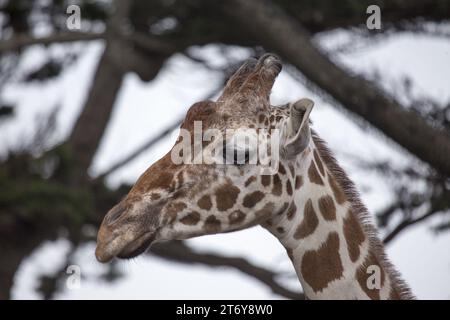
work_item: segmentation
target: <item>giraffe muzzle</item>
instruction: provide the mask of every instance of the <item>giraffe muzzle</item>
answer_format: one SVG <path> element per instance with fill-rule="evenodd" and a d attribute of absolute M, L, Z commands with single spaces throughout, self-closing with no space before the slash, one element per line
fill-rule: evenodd
<path fill-rule="evenodd" d="M 126 201 L 122 201 L 108 212 L 103 221 L 98 232 L 97 241 L 97 245 L 95 254 L 98 261 L 104 263 L 108 262 L 114 258 L 126 259 L 135 257 L 146 251 L 156 238 L 159 230 L 158 218 L 160 209 L 160 206 L 150 204 L 130 206 L 126 204 Z"/>
<path fill-rule="evenodd" d="M 100 230 L 99 232 L 95 254 L 97 260 L 102 263 L 106 263 L 110 261 L 114 258 L 127 259 L 133 258 L 145 252 L 155 240 L 157 232 L 155 231 L 151 231 L 145 232 L 138 236 L 132 235 L 128 232 L 120 236 L 116 237 L 112 234 L 107 234 L 108 231 Z"/>

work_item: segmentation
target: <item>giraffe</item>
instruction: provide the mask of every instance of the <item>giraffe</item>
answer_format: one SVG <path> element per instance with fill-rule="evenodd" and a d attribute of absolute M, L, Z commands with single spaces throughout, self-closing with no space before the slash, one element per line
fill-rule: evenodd
<path fill-rule="evenodd" d="M 248 158 L 248 145 L 244 146 L 244 161 L 237 161 L 236 153 L 239 146 L 222 137 L 200 142 L 203 148 L 189 156 L 204 156 L 204 161 L 198 164 L 173 163 L 173 152 L 182 139 L 181 134 L 171 151 L 147 169 L 139 178 L 126 197 L 106 214 L 98 232 L 96 252 L 97 261 L 106 263 L 115 257 L 125 259 L 144 253 L 153 242 L 176 239 L 186 239 L 203 235 L 228 232 L 261 225 L 276 237 L 285 248 L 308 299 L 414 299 L 409 288 L 386 257 L 382 244 L 357 191 L 324 142 L 311 127 L 309 116 L 314 105 L 313 101 L 306 99 L 278 107 L 272 106 L 269 100 L 271 89 L 282 67 L 281 61 L 274 54 L 266 54 L 258 59 L 248 59 L 227 82 L 221 96 L 215 101 L 205 101 L 194 104 L 188 111 L 179 131 L 189 132 L 188 138 L 195 135 L 195 126 L 199 121 L 204 128 L 213 128 L 220 132 L 239 128 L 280 130 L 279 158 L 275 173 L 262 174 L 258 162 L 251 164 Z M 213 153 L 205 152 L 211 145 L 223 147 L 222 157 L 232 161 L 219 162 Z M 257 141 L 257 148 L 269 144 L 270 132 Z M 275 154 L 268 152 L 270 158 Z"/>

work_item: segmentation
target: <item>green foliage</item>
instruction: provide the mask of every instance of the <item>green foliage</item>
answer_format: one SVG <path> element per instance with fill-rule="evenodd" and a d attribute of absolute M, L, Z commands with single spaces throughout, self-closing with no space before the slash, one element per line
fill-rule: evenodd
<path fill-rule="evenodd" d="M 105 212 L 115 204 L 128 191 L 129 187 L 125 186 L 116 190 L 109 189 L 101 182 L 87 185 L 73 184 L 74 167 L 73 158 L 70 147 L 66 144 L 62 144 L 38 157 L 34 157 L 27 153 L 11 154 L 6 161 L 0 164 L 0 231 L 9 229 L 7 227 L 17 223 L 31 225 L 35 231 L 58 230 L 63 229 L 69 231 L 71 239 L 83 239 L 82 226 L 89 225 L 98 226 Z"/>
<path fill-rule="evenodd" d="M 43 227 L 48 228 L 58 226 L 63 226 L 72 230 L 79 230 L 92 212 L 94 207 L 93 202 L 93 197 L 88 189 L 71 187 L 55 179 L 45 179 L 32 169 L 35 165 L 35 161 L 40 161 L 24 155 L 10 157 L 0 168 L 0 211 L 0 224 L 2 220 L 9 219 L 7 216 L 12 216 L 24 223 L 28 223 L 32 224 L 38 228 Z"/>

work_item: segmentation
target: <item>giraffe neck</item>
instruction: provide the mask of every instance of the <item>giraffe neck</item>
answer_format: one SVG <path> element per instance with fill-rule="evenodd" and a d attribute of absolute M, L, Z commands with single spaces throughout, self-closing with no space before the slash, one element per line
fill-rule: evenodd
<path fill-rule="evenodd" d="M 385 257 L 382 246 L 376 235 L 376 230 L 367 220 L 367 211 L 360 201 L 352 184 L 338 166 L 321 140 L 314 135 L 309 147 L 293 164 L 296 171 L 294 200 L 286 210 L 273 218 L 265 227 L 276 236 L 286 249 L 307 297 L 311 299 L 398 299 L 411 297 L 409 290 L 401 280 Z"/>

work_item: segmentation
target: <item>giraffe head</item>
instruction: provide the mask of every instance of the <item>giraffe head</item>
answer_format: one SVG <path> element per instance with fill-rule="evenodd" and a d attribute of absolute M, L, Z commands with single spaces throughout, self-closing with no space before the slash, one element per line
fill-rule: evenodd
<path fill-rule="evenodd" d="M 205 101 L 194 104 L 189 110 L 180 129 L 180 136 L 171 150 L 142 174 L 126 197 L 106 214 L 98 233 L 96 256 L 99 261 L 106 262 L 114 257 L 131 258 L 144 252 L 152 242 L 165 240 L 184 239 L 202 235 L 233 231 L 249 227 L 270 220 L 271 216 L 286 211 L 293 195 L 293 188 L 302 182 L 295 179 L 292 161 L 307 150 L 310 138 L 308 118 L 313 105 L 312 101 L 304 99 L 282 107 L 271 107 L 269 97 L 274 82 L 281 69 L 281 62 L 276 56 L 268 54 L 258 59 L 248 59 L 228 81 L 221 96 L 216 102 Z"/>

